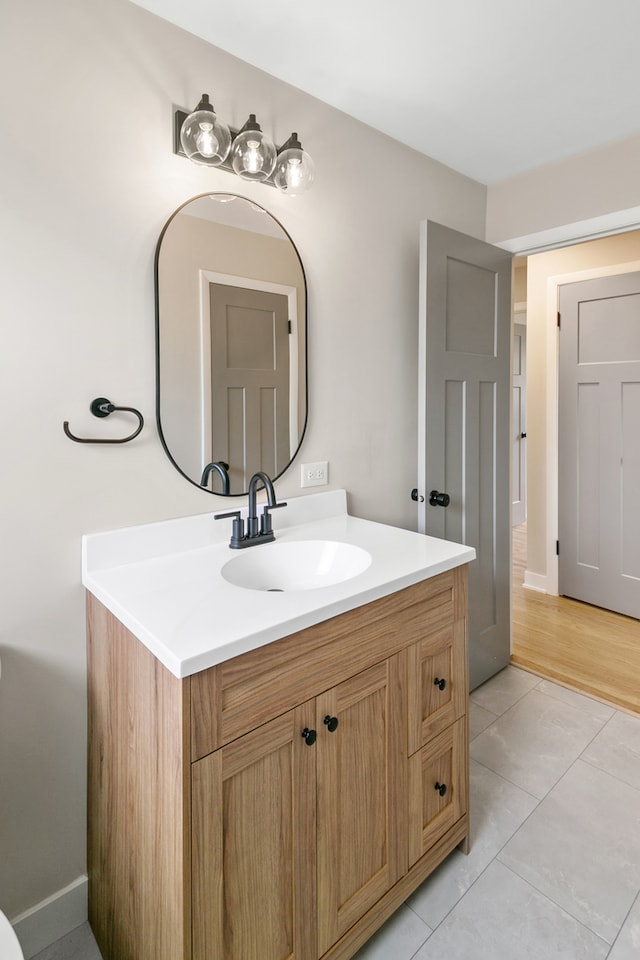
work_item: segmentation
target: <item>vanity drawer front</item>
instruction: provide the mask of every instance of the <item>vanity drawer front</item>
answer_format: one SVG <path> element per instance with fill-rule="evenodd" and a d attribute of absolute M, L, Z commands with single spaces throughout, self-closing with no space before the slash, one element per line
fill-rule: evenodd
<path fill-rule="evenodd" d="M 194 760 L 282 713 L 434 633 L 439 633 L 452 625 L 458 606 L 458 591 L 464 592 L 464 581 L 455 570 L 447 572 L 218 665 L 191 678 L 192 756 Z"/>
<path fill-rule="evenodd" d="M 465 714 L 467 695 L 465 620 L 457 620 L 439 632 L 425 637 L 407 651 L 408 754 L 412 755 L 431 739 Z"/>
<path fill-rule="evenodd" d="M 466 715 L 436 737 L 419 751 L 409 758 L 408 774 L 409 792 L 409 862 L 411 866 L 425 854 L 441 836 L 449 830 L 467 811 L 467 752 Z"/>

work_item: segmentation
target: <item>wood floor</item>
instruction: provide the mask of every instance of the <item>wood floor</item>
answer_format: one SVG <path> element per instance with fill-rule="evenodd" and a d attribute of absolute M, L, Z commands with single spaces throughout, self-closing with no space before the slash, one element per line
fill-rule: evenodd
<path fill-rule="evenodd" d="M 526 563 L 526 524 L 513 528 L 513 575 L 512 608 L 513 626 L 511 663 L 585 693 L 640 714 L 640 621 L 563 597 L 556 597 L 524 589 L 523 582 Z"/>

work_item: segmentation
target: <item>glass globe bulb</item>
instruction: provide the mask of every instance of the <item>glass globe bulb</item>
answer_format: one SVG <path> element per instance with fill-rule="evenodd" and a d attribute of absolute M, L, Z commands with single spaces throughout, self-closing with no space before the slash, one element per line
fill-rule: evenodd
<path fill-rule="evenodd" d="M 233 141 L 231 152 L 231 161 L 234 172 L 244 179 L 260 181 L 267 180 L 272 173 L 276 162 L 276 149 L 269 137 L 264 134 L 256 120 L 255 115 L 251 114 L 248 120 Z"/>
<path fill-rule="evenodd" d="M 294 133 L 278 154 L 273 178 L 276 187 L 282 192 L 292 196 L 298 196 L 305 192 L 312 184 L 314 177 L 314 164 L 309 154 L 305 152 L 297 138 L 297 134 Z"/>
<path fill-rule="evenodd" d="M 192 113 L 187 116 L 182 125 L 180 133 L 180 141 L 185 154 L 190 160 L 200 165 L 218 166 L 226 160 L 231 146 L 231 136 L 228 126 L 217 117 L 207 95 L 203 94 L 202 99 Z"/>
<path fill-rule="evenodd" d="M 199 130 L 195 136 L 195 143 L 201 156 L 207 158 L 211 158 L 215 156 L 218 150 L 218 141 L 213 132 L 214 123 L 201 121 L 199 124 Z"/>

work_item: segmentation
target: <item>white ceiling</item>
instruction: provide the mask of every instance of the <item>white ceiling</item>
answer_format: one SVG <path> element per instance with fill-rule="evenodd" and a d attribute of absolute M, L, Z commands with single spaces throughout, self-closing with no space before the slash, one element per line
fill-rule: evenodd
<path fill-rule="evenodd" d="M 640 0 L 315 0 L 135 0 L 142 7 L 408 145 L 485 184 L 640 133 Z"/>

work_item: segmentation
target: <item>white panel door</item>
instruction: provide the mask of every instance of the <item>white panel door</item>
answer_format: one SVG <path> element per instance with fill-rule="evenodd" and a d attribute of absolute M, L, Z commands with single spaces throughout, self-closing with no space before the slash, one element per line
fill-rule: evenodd
<path fill-rule="evenodd" d="M 469 568 L 469 662 L 471 690 L 508 664 L 510 656 L 510 564 L 511 520 L 509 472 L 511 449 L 509 430 L 511 345 L 511 255 L 506 251 L 426 220 L 421 226 L 419 465 L 419 526 L 421 532 L 476 547 L 477 557 Z M 450 498 L 446 507 L 429 495 L 432 491 Z"/>
<path fill-rule="evenodd" d="M 217 283 L 209 283 L 211 337 L 212 459 L 227 462 L 232 494 L 246 491 L 251 477 L 257 471 L 264 471 L 274 479 L 290 461 L 289 401 L 289 318 L 287 297 L 281 294 Z"/>
<path fill-rule="evenodd" d="M 640 273 L 631 273 L 563 285 L 559 288 L 560 330 L 559 365 L 559 593 L 640 619 Z"/>

